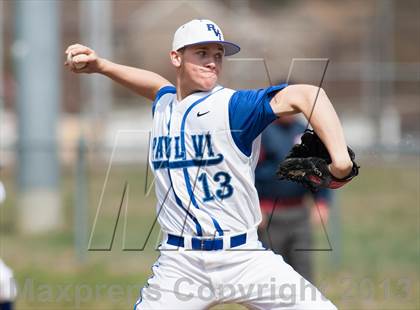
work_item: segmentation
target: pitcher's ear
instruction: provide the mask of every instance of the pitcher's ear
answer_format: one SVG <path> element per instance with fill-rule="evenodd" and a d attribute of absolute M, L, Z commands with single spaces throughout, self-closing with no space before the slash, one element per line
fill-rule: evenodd
<path fill-rule="evenodd" d="M 174 66 L 178 68 L 181 66 L 182 61 L 182 57 L 180 52 L 175 51 L 171 51 L 170 54 L 171 61 Z"/>

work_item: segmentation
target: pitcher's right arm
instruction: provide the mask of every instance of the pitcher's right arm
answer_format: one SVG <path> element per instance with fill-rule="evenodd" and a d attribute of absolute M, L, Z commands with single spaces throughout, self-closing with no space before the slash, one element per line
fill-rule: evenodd
<path fill-rule="evenodd" d="M 75 44 L 69 46 L 66 50 L 66 55 L 70 54 L 74 61 L 66 61 L 65 64 L 72 72 L 79 73 L 97 73 L 105 75 L 121 85 L 128 88 L 138 94 L 151 100 L 154 100 L 156 95 L 160 88 L 168 85 L 172 85 L 170 82 L 161 76 L 153 72 L 133 67 L 118 64 L 98 56 L 95 51 L 88 47 L 79 44 Z M 74 64 L 75 63 L 86 63 L 86 66 L 78 70 Z"/>

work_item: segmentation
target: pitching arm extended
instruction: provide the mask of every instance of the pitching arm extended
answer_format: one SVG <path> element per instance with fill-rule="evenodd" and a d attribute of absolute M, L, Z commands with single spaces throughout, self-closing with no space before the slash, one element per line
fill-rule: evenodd
<path fill-rule="evenodd" d="M 121 85 L 150 100 L 154 100 L 156 94 L 161 87 L 168 85 L 172 85 L 170 82 L 161 76 L 153 72 L 133 67 L 123 65 L 112 62 L 104 58 L 100 58 L 95 51 L 88 47 L 79 44 L 69 45 L 66 51 L 67 56 L 70 52 L 73 57 L 78 56 L 74 60 L 78 63 L 85 63 L 87 65 L 78 69 L 68 61 L 64 63 L 72 72 L 79 73 L 97 73 L 105 75 Z"/>

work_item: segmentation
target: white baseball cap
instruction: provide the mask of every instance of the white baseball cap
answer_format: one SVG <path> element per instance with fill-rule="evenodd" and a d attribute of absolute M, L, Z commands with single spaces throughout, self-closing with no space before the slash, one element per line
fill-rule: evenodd
<path fill-rule="evenodd" d="M 172 50 L 176 51 L 186 46 L 198 44 L 209 43 L 217 43 L 222 45 L 224 49 L 225 56 L 230 56 L 239 52 L 241 47 L 233 43 L 224 40 L 223 34 L 220 28 L 214 22 L 210 20 L 200 19 L 195 19 L 178 28 L 175 33 L 173 39 Z"/>

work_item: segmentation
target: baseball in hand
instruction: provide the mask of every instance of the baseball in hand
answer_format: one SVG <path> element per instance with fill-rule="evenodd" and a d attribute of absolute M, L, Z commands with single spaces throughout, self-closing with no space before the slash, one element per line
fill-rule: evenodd
<path fill-rule="evenodd" d="M 67 56 L 67 61 L 71 67 L 73 67 L 78 70 L 85 68 L 87 66 L 87 62 L 83 60 L 88 56 L 84 54 L 75 55 L 74 57 L 71 53 L 68 53 Z"/>

